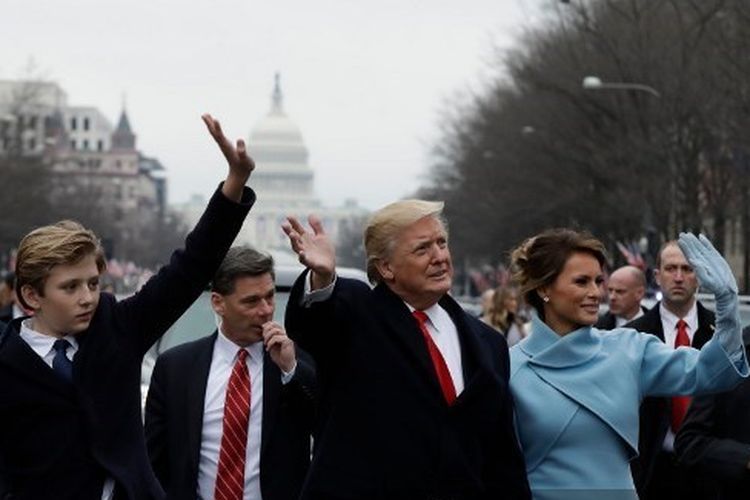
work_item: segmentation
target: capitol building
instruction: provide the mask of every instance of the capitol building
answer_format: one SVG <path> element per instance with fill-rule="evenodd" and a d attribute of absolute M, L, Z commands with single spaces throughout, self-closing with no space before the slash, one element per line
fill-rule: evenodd
<path fill-rule="evenodd" d="M 299 128 L 285 112 L 279 75 L 277 73 L 271 100 L 270 110 L 253 128 L 248 141 L 248 147 L 256 164 L 251 178 L 252 186 L 258 197 L 234 244 L 247 244 L 272 254 L 280 264 L 289 259 L 296 260 L 289 250 L 288 240 L 281 227 L 287 216 L 294 216 L 306 223 L 308 215 L 315 214 L 321 219 L 326 232 L 335 243 L 346 226 L 367 215 L 368 211 L 352 200 L 339 207 L 326 207 L 316 196 L 314 186 L 314 172 L 308 163 L 308 151 Z M 196 221 L 205 207 L 205 201 L 201 198 L 196 198 L 186 204 L 176 208 L 185 215 L 185 222 L 190 223 Z"/>

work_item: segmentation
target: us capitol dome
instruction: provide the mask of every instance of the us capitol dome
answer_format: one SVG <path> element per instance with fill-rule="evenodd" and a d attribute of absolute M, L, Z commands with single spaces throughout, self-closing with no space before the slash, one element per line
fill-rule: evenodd
<path fill-rule="evenodd" d="M 335 242 L 342 226 L 367 214 L 366 210 L 350 200 L 342 207 L 325 207 L 316 196 L 314 186 L 314 172 L 308 163 L 308 152 L 300 127 L 285 113 L 279 73 L 276 74 L 269 112 L 261 119 L 251 131 L 248 142 L 248 149 L 256 164 L 250 183 L 257 194 L 257 200 L 235 243 L 249 244 L 259 249 L 272 252 L 281 264 L 286 258 L 278 253 L 289 250 L 288 241 L 280 226 L 290 214 L 306 221 L 309 214 L 314 213 L 320 217 L 326 230 Z"/>

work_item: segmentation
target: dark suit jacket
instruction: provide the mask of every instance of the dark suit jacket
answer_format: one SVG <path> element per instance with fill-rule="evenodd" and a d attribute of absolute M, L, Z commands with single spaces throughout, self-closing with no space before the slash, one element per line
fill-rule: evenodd
<path fill-rule="evenodd" d="M 13 305 L 12 303 L 0 308 L 0 324 L 9 323 L 13 318 Z"/>
<path fill-rule="evenodd" d="M 10 498 L 37 500 L 41 499 L 100 500 L 104 477 L 112 477 L 117 482 L 118 498 L 137 499 L 163 498 L 164 494 L 151 469 L 146 449 L 141 416 L 140 378 L 142 357 L 149 347 L 196 299 L 212 276 L 235 237 L 255 197 L 251 190 L 245 191 L 242 204 L 233 203 L 217 191 L 196 227 L 187 238 L 185 249 L 176 251 L 170 262 L 136 294 L 118 303 L 112 294 L 102 294 L 89 328 L 76 336 L 80 346 L 73 362 L 73 383 L 63 382 L 19 335 L 21 318 L 12 321 L 0 348 L 0 464 L 4 469 L 3 474 L 10 484 Z"/>
<path fill-rule="evenodd" d="M 458 331 L 466 387 L 452 407 L 446 405 L 420 329 L 404 302 L 386 286 L 380 285 L 373 290 L 362 282 L 338 278 L 331 299 L 303 308 L 300 303 L 307 273 L 303 273 L 293 287 L 286 313 L 287 331 L 316 361 L 320 399 L 320 419 L 317 424 L 313 460 L 301 499 L 408 499 L 443 498 L 480 500 L 530 498 L 524 463 L 513 426 L 513 404 L 508 385 L 509 359 L 507 346 L 502 335 L 464 312 L 452 298 L 446 296 L 439 302 L 451 317 Z"/>
<path fill-rule="evenodd" d="M 600 316 L 594 327 L 603 330 L 613 330 L 616 326 L 616 316 L 608 310 L 606 313 Z M 641 305 L 644 314 L 649 310 Z"/>
<path fill-rule="evenodd" d="M 187 500 L 196 498 L 205 394 L 217 332 L 212 335 L 171 349 L 160 356 L 155 366 L 147 399 L 145 428 L 148 448 L 154 470 L 169 499 Z M 310 448 L 314 406 L 315 374 L 311 359 L 298 348 L 298 361 L 295 376 L 284 386 L 281 382 L 281 371 L 266 352 L 263 365 L 263 406 L 260 465 L 260 481 L 263 500 L 294 500 L 298 498 L 310 461 Z"/>
<path fill-rule="evenodd" d="M 675 440 L 675 450 L 681 463 L 685 464 L 691 471 L 702 471 L 712 479 L 712 491 L 704 496 L 705 500 L 746 500 L 750 495 L 750 470 L 746 467 L 750 460 L 750 379 L 747 379 L 730 392 L 701 396 L 694 399 Z M 743 331 L 746 351 L 750 357 L 750 326 Z"/>
<path fill-rule="evenodd" d="M 662 448 L 663 443 L 671 422 L 671 399 L 665 398 L 650 397 L 643 399 L 640 410 L 639 445 L 639 456 L 631 462 L 631 468 L 637 491 L 642 497 L 647 489 L 650 482 L 655 479 L 653 473 L 656 459 Z M 658 303 L 643 316 L 627 324 L 626 327 L 633 328 L 641 332 L 654 335 L 664 341 L 664 335 L 659 308 L 661 303 Z M 713 336 L 715 318 L 714 313 L 698 302 L 698 329 L 693 336 L 692 347 L 699 349 Z"/>

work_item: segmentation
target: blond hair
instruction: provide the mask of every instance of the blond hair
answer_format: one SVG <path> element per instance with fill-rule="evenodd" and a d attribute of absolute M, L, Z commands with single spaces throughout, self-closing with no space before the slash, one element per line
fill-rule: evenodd
<path fill-rule="evenodd" d="M 364 242 L 367 259 L 367 275 L 372 283 L 378 283 L 383 279 L 376 267 L 376 261 L 388 258 L 392 251 L 398 236 L 404 229 L 425 217 L 436 217 L 447 230 L 447 225 L 441 215 L 445 203 L 414 199 L 410 199 L 392 203 L 375 212 L 369 220 L 364 232 Z"/>
<path fill-rule="evenodd" d="M 103 250 L 99 240 L 92 231 L 85 228 L 77 222 L 69 220 L 63 220 L 51 225 L 43 226 L 29 232 L 21 241 L 17 252 L 16 271 L 16 293 L 19 300 L 25 308 L 32 309 L 23 298 L 21 291 L 24 286 L 29 285 L 39 294 L 43 296 L 45 283 L 53 267 L 60 265 L 69 265 L 76 264 L 89 255 L 95 255 L 97 268 L 101 274 L 106 268 L 106 263 Z"/>

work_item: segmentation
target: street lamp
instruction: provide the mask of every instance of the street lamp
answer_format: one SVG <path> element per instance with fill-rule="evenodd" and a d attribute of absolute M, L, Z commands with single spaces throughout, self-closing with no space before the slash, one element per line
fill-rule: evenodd
<path fill-rule="evenodd" d="M 652 87 L 644 84 L 625 82 L 604 82 L 598 76 L 585 76 L 582 82 L 583 88 L 589 90 L 604 90 L 608 89 L 623 90 L 634 90 L 646 92 L 658 98 L 661 97 L 660 93 Z"/>

